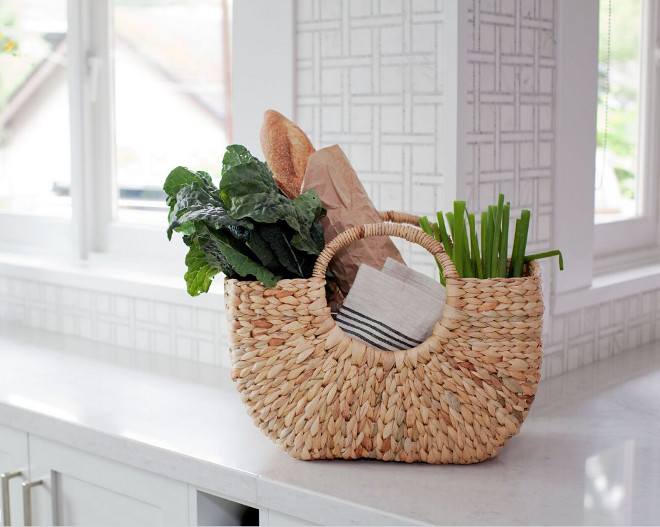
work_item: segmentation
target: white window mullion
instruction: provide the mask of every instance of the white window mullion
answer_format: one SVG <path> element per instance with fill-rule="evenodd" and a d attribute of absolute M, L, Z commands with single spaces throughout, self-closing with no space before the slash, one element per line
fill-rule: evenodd
<path fill-rule="evenodd" d="M 555 159 L 554 201 L 556 205 L 554 216 L 554 240 L 552 245 L 561 248 L 566 264 L 570 266 L 571 272 L 553 272 L 554 294 L 561 294 L 590 287 L 593 279 L 594 197 L 594 172 L 595 168 L 598 61 L 598 0 L 588 0 L 577 2 L 570 0 L 559 0 L 557 4 L 558 24 Z"/>
<path fill-rule="evenodd" d="M 109 23 L 110 9 L 107 0 L 97 0 L 90 2 L 83 0 L 69 0 L 69 15 L 71 46 L 69 78 L 70 85 L 72 152 L 72 203 L 77 256 L 85 260 L 90 253 L 105 250 L 105 228 L 112 218 L 114 196 L 112 179 L 113 175 L 111 92 L 111 68 Z"/>
<path fill-rule="evenodd" d="M 657 226 L 660 215 L 660 153 L 658 146 L 660 139 L 660 2 L 648 1 L 646 5 L 645 17 L 649 20 L 649 40 L 646 50 L 645 61 L 647 65 L 647 73 L 646 84 L 648 92 L 646 96 L 650 110 L 644 117 L 645 132 L 643 144 L 646 168 L 652 185 L 647 200 L 652 201 L 654 208 L 652 217 L 655 228 L 655 245 L 660 247 L 660 230 Z"/>
<path fill-rule="evenodd" d="M 295 53 L 294 2 L 290 0 L 275 2 L 264 0 L 242 0 L 233 4 L 233 17 L 232 46 L 234 58 L 232 66 L 233 98 L 233 139 L 246 147 L 254 156 L 264 159 L 259 140 L 259 132 L 265 111 L 271 107 L 288 116 L 294 117 L 295 69 Z M 262 42 L 270 42 L 265 47 Z M 252 16 L 257 12 L 260 16 Z M 236 61 L 237 56 L 242 58 Z"/>
<path fill-rule="evenodd" d="M 107 250 L 107 230 L 115 216 L 117 201 L 117 191 L 115 167 L 114 106 L 114 80 L 113 33 L 113 0 L 94 0 L 90 23 L 92 29 L 91 56 L 98 64 L 98 73 L 91 106 L 93 129 L 91 133 L 93 140 L 93 152 L 95 162 L 89 173 L 89 178 L 92 182 L 93 194 L 88 196 L 88 204 L 92 211 L 94 230 L 94 242 L 91 246 L 91 251 L 100 252 Z"/>
<path fill-rule="evenodd" d="M 68 69 L 70 112 L 71 148 L 71 171 L 72 225 L 74 233 L 74 255 L 81 259 L 85 259 L 89 251 L 88 212 L 85 205 L 86 185 L 86 168 L 89 163 L 87 132 L 89 127 L 88 122 L 88 112 L 86 108 L 86 79 L 87 75 L 85 62 L 88 46 L 88 40 L 85 20 L 87 3 L 82 0 L 68 0 L 68 19 L 69 25 L 68 44 L 69 48 Z"/>
<path fill-rule="evenodd" d="M 640 152 L 637 171 L 643 174 L 643 183 L 640 187 L 643 214 L 652 226 L 651 243 L 655 242 L 657 215 L 658 190 L 657 179 L 657 153 L 656 130 L 658 122 L 657 114 L 660 109 L 658 105 L 658 72 L 655 51 L 658 35 L 657 17 L 658 13 L 658 2 L 653 0 L 642 1 L 642 44 L 640 52 L 642 66 L 640 88 L 642 107 L 640 114 L 638 135 Z"/>

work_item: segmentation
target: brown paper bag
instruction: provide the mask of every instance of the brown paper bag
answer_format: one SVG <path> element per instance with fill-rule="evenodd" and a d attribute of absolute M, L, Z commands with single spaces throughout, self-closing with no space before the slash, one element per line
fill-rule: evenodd
<path fill-rule="evenodd" d="M 321 219 L 326 244 L 342 232 L 354 226 L 372 223 L 378 223 L 382 221 L 350 163 L 339 146 L 335 145 L 317 151 L 309 157 L 303 184 L 303 192 L 313 187 L 317 192 L 328 214 Z M 330 269 L 337 279 L 341 292 L 347 294 L 356 276 L 359 267 L 362 262 L 380 271 L 388 257 L 405 264 L 398 250 L 389 237 L 374 237 L 354 242 L 337 252 L 330 264 Z"/>

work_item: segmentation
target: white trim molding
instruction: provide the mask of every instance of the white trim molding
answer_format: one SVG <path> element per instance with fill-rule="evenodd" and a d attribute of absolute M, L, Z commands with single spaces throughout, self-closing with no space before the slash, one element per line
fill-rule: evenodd
<path fill-rule="evenodd" d="M 466 165 L 469 153 L 467 145 L 467 119 L 468 111 L 466 86 L 468 82 L 468 65 L 467 53 L 469 28 L 468 15 L 468 4 L 459 0 L 450 0 L 444 3 L 444 36 L 443 45 L 445 78 L 443 82 L 444 112 L 444 132 L 441 143 L 443 148 L 442 157 L 444 165 L 443 180 L 443 194 L 440 201 L 440 210 L 452 210 L 454 200 L 466 200 L 468 196 Z"/>
<path fill-rule="evenodd" d="M 259 138 L 264 111 L 273 108 L 294 121 L 295 73 L 295 21 L 294 0 L 241 0 L 233 3 L 232 55 L 233 133 L 233 141 L 244 146 L 255 156 L 263 159 Z"/>
<path fill-rule="evenodd" d="M 557 295 L 553 298 L 552 315 L 557 316 L 578 310 L 607 303 L 611 301 L 660 289 L 660 264 L 654 263 L 596 277 L 590 287 L 576 290 Z"/>
<path fill-rule="evenodd" d="M 555 205 L 553 246 L 561 248 L 569 272 L 555 272 L 553 278 L 554 292 L 558 294 L 588 288 L 591 284 L 593 274 L 594 230 L 593 214 L 594 208 L 594 175 L 595 167 L 598 60 L 598 0 L 557 0 L 558 17 L 556 117 L 555 152 L 555 180 L 554 199 Z"/>

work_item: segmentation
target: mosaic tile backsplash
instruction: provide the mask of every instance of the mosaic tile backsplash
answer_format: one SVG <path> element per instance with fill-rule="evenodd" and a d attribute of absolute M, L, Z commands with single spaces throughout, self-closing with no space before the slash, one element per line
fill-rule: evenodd
<path fill-rule="evenodd" d="M 443 94 L 443 1 L 353 1 L 299 0 L 296 5 L 297 67 L 296 121 L 308 134 L 317 149 L 339 143 L 357 171 L 368 194 L 380 210 L 396 210 L 421 214 L 439 209 L 439 197 L 443 191 L 442 158 Z M 435 265 L 423 251 L 399 244 L 405 259 L 431 274 Z"/>
<path fill-rule="evenodd" d="M 75 336 L 115 345 L 223 366 L 230 366 L 224 312 L 221 308 L 221 296 L 218 301 L 219 309 L 196 308 L 185 305 L 152 300 L 148 298 L 114 294 L 5 276 L 0 276 L 0 320 L 33 328 Z"/>

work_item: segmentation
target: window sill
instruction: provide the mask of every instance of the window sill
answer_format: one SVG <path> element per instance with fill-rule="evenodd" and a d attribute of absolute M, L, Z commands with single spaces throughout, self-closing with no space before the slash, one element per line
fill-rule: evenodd
<path fill-rule="evenodd" d="M 183 278 L 184 269 L 178 272 L 159 271 L 153 271 L 155 265 L 149 261 L 130 260 L 102 255 L 92 255 L 89 261 L 80 263 L 12 253 L 0 252 L 0 275 L 95 291 L 160 301 L 178 305 L 224 311 L 224 302 L 222 278 L 216 280 L 208 294 L 192 297 L 188 295 Z"/>
<path fill-rule="evenodd" d="M 562 315 L 577 310 L 633 295 L 653 290 L 660 289 L 660 259 L 651 257 L 651 251 L 641 260 L 637 257 L 637 265 L 624 268 L 617 266 L 619 269 L 596 275 L 593 279 L 591 287 L 564 293 L 554 296 L 552 315 Z"/>

